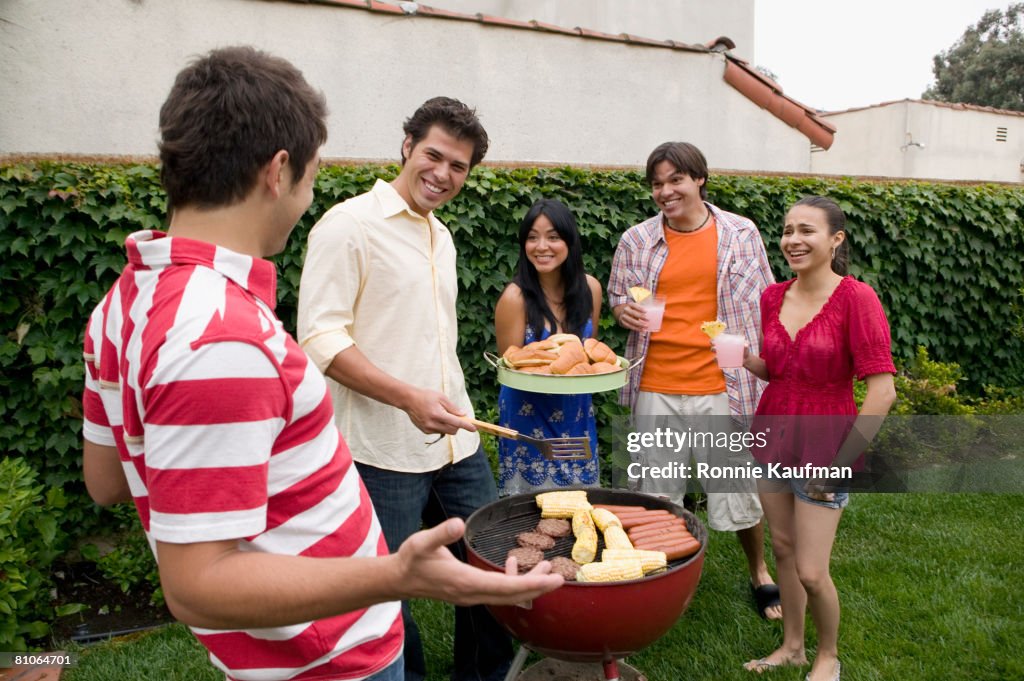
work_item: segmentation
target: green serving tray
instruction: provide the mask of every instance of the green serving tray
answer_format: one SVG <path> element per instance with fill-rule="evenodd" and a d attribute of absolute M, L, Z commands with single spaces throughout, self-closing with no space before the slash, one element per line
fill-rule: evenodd
<path fill-rule="evenodd" d="M 617 359 L 622 370 L 605 374 L 564 376 L 523 372 L 510 369 L 504 359 L 486 351 L 483 358 L 496 369 L 499 383 L 515 389 L 531 392 L 551 394 L 584 394 L 618 389 L 626 384 L 629 374 L 640 362 L 640 358 L 631 361 L 621 357 Z"/>

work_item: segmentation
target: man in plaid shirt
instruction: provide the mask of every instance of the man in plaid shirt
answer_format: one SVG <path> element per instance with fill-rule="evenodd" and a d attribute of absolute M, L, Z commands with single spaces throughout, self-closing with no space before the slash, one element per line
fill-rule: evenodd
<path fill-rule="evenodd" d="M 759 352 L 760 293 L 774 281 L 760 234 L 752 221 L 706 202 L 707 163 L 701 151 L 690 143 L 668 142 L 657 147 L 648 158 L 645 174 L 660 213 L 625 232 L 616 249 L 608 289 L 609 299 L 616 322 L 630 331 L 626 355 L 645 358 L 622 391 L 621 401 L 632 408 L 634 426 L 643 433 L 670 422 L 677 434 L 705 435 L 666 447 L 650 448 L 633 456 L 639 491 L 664 496 L 682 505 L 688 481 L 698 468 L 684 468 L 690 460 L 727 470 L 748 471 L 751 458 L 745 447 L 723 446 L 721 442 L 734 443 L 754 412 L 764 384 L 744 369 L 722 370 L 718 366 L 708 338 L 700 330 L 701 322 L 719 319 L 726 323 L 728 332 L 744 336 L 752 353 Z M 771 620 L 782 618 L 777 589 L 765 564 L 762 513 L 754 478 L 718 480 L 706 477 L 700 480 L 708 494 L 708 523 L 712 529 L 735 532 L 747 557 L 752 590 L 760 615 Z M 667 301 L 660 331 L 647 332 L 647 307 L 633 300 L 628 291 L 641 286 Z M 647 475 L 654 468 L 662 474 Z"/>

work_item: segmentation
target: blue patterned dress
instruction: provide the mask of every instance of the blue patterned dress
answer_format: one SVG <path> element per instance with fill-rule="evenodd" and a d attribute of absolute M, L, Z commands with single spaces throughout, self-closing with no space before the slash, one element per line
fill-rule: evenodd
<path fill-rule="evenodd" d="M 581 484 L 597 486 L 599 478 L 596 422 L 590 394 L 568 395 L 553 395 L 523 391 L 501 385 L 499 396 L 499 425 L 512 428 L 526 435 L 542 438 L 589 436 L 593 455 L 590 460 L 557 462 L 546 459 L 532 446 L 516 440 L 499 439 L 499 494 L 503 496 L 541 489 Z M 588 320 L 582 332 L 585 339 L 593 334 L 592 320 Z M 524 345 L 537 340 L 531 328 L 527 327 Z M 551 334 L 545 329 L 541 341 Z"/>

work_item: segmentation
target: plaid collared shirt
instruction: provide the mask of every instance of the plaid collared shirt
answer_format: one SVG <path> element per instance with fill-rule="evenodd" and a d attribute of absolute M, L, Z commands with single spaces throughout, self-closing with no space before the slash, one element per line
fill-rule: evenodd
<path fill-rule="evenodd" d="M 730 332 L 744 335 L 753 354 L 760 354 L 760 295 L 774 280 L 759 231 L 751 220 L 719 209 L 706 202 L 715 219 L 718 237 L 717 260 L 717 295 L 718 315 Z M 656 293 L 658 280 L 669 253 L 664 235 L 663 214 L 659 214 L 632 227 L 623 234 L 615 252 L 608 287 L 609 305 L 613 308 L 629 301 L 628 288 L 640 285 Z M 731 413 L 735 420 L 748 424 L 765 385 L 751 373 L 741 368 L 724 371 Z M 643 362 L 630 374 L 629 381 L 620 394 L 620 403 L 634 409 L 643 370 Z M 650 334 L 630 331 L 625 354 L 631 359 L 647 355 Z"/>

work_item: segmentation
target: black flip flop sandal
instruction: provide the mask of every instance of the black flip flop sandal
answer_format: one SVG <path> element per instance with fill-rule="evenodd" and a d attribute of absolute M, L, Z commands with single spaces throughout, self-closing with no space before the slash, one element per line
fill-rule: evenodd
<path fill-rule="evenodd" d="M 766 615 L 766 610 L 771 607 L 781 605 L 779 590 L 777 584 L 765 584 L 755 588 L 751 582 L 751 593 L 755 603 L 755 609 L 762 619 L 769 619 Z"/>

